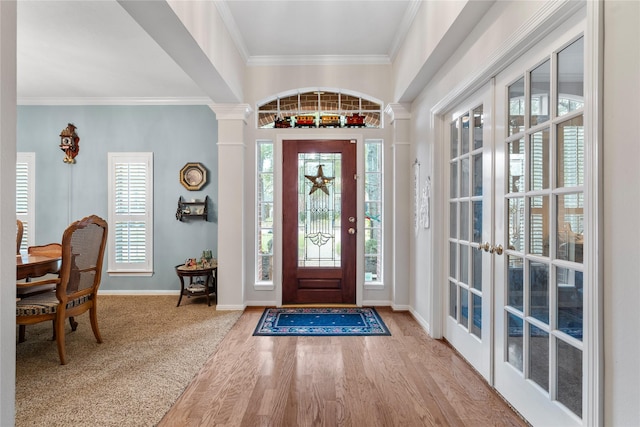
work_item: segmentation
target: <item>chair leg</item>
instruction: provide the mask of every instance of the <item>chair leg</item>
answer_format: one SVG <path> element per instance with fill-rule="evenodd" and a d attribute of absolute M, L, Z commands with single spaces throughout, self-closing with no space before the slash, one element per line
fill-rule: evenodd
<path fill-rule="evenodd" d="M 56 340 L 60 361 L 62 365 L 66 364 L 65 340 L 64 327 L 64 319 L 56 319 L 59 321 L 54 321 Z"/>
<path fill-rule="evenodd" d="M 79 323 L 75 321 L 73 316 L 71 317 L 69 317 L 69 321 L 72 331 L 76 331 L 78 324 Z"/>
<path fill-rule="evenodd" d="M 18 342 L 21 343 L 25 341 L 25 337 L 26 327 L 25 325 L 19 325 L 19 331 Z"/>
<path fill-rule="evenodd" d="M 98 326 L 97 315 L 97 310 L 94 301 L 94 305 L 90 310 L 90 320 L 92 329 L 95 337 L 98 343 L 102 343 L 103 342 L 101 336 Z"/>

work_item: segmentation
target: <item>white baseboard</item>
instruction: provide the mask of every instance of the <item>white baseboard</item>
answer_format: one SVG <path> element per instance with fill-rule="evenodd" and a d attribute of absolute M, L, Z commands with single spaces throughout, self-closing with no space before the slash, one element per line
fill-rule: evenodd
<path fill-rule="evenodd" d="M 387 307 L 392 306 L 392 302 L 391 301 L 371 300 L 366 300 L 362 302 L 362 306 L 382 306 Z"/>
<path fill-rule="evenodd" d="M 430 327 L 429 323 L 412 308 L 409 311 L 416 321 L 425 331 L 429 336 L 431 336 Z"/>
<path fill-rule="evenodd" d="M 266 307 L 277 307 L 277 303 L 274 301 L 250 301 L 246 303 L 246 306 L 259 307 L 263 306 Z"/>
<path fill-rule="evenodd" d="M 219 311 L 245 311 L 243 310 L 247 307 L 245 304 L 239 305 L 230 305 L 232 304 L 226 305 L 222 305 L 218 304 L 217 306 L 216 304 L 216 310 Z"/>
<path fill-rule="evenodd" d="M 131 296 L 140 295 L 172 295 L 179 296 L 181 290 L 106 290 L 98 289 L 98 295 L 133 295 Z"/>

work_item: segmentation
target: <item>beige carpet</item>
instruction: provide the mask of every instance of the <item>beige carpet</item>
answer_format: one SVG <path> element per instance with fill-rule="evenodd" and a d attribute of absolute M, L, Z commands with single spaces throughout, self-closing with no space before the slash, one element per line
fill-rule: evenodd
<path fill-rule="evenodd" d="M 27 327 L 26 342 L 17 344 L 16 357 L 16 426 L 152 426 L 156 425 L 215 350 L 218 344 L 241 315 L 240 311 L 216 311 L 214 306 L 208 307 L 205 298 L 183 299 L 180 307 L 176 307 L 178 296 L 101 296 L 99 300 L 98 317 L 103 343 L 97 345 L 91 329 L 87 312 L 76 319 L 79 323 L 78 330 L 72 333 L 67 321 L 66 326 L 67 365 L 60 365 L 55 341 L 51 341 L 52 328 L 51 321 Z"/>

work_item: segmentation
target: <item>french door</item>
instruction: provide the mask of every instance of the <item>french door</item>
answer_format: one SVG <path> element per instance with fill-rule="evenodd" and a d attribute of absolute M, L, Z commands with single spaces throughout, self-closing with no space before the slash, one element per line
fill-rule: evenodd
<path fill-rule="evenodd" d="M 501 173 L 496 175 L 496 240 L 504 243 L 505 255 L 496 258 L 496 311 L 495 388 L 534 425 L 582 425 L 584 379 L 583 312 L 583 247 L 588 238 L 585 234 L 584 141 L 584 45 L 582 37 L 568 35 L 542 48 L 539 55 L 529 54 L 527 59 L 516 62 L 496 78 L 496 110 L 497 130 L 495 147 Z"/>
<path fill-rule="evenodd" d="M 579 22 L 553 34 L 497 75 L 488 86 L 462 103 L 446 116 L 449 172 L 448 209 L 448 274 L 445 337 L 532 425 L 574 426 L 585 425 L 583 411 L 588 402 L 584 392 L 590 357 L 583 342 L 584 316 L 596 313 L 583 313 L 585 297 L 583 286 L 583 246 L 591 241 L 585 233 L 585 153 L 584 44 Z"/>
<path fill-rule="evenodd" d="M 491 345 L 492 263 L 493 243 L 492 168 L 493 159 L 491 139 L 491 85 L 487 85 L 454 112 L 448 115 L 449 131 L 449 201 L 448 206 L 449 218 L 448 241 L 449 250 L 448 309 L 445 325 L 445 337 L 489 382 L 491 375 Z"/>

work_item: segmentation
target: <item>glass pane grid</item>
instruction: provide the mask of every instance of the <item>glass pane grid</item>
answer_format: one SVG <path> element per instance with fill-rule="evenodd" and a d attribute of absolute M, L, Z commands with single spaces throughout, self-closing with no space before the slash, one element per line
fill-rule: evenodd
<path fill-rule="evenodd" d="M 382 219 L 383 213 L 383 177 L 382 173 L 383 155 L 383 145 L 382 140 L 365 140 L 365 178 L 364 182 L 365 192 L 365 218 L 364 222 L 365 244 L 365 282 L 380 282 L 384 279 L 382 275 L 383 239 Z"/>
<path fill-rule="evenodd" d="M 341 261 L 341 153 L 299 153 L 298 157 L 299 167 L 298 185 L 299 191 L 298 215 L 299 219 L 298 227 L 299 231 L 299 248 L 298 267 L 341 267 Z"/>
<path fill-rule="evenodd" d="M 505 141 L 507 178 L 505 184 L 506 193 L 508 246 L 506 251 L 508 268 L 505 282 L 508 299 L 503 312 L 505 324 L 505 360 L 545 392 L 578 416 L 582 418 L 583 362 L 583 274 L 582 270 L 584 235 L 584 121 L 582 110 L 584 106 L 583 91 L 584 74 L 583 39 L 581 38 L 557 53 L 557 62 L 546 60 L 508 87 L 507 135 Z M 557 64 L 557 70 L 550 69 Z"/>
<path fill-rule="evenodd" d="M 476 249 L 482 238 L 483 158 L 483 107 L 479 106 L 450 123 L 450 133 L 449 212 L 449 236 L 450 240 L 449 259 L 449 299 L 449 315 L 455 319 L 458 325 L 477 338 L 482 337 L 482 253 Z"/>
<path fill-rule="evenodd" d="M 259 141 L 257 147 L 257 161 L 258 165 L 257 182 L 257 219 L 256 264 L 256 280 L 262 282 L 269 282 L 273 280 L 273 230 L 274 196 L 273 153 L 273 145 L 272 141 Z"/>

